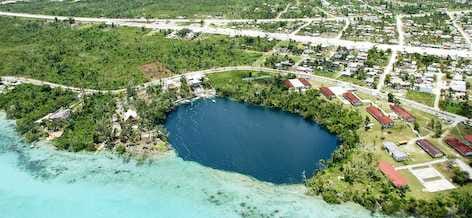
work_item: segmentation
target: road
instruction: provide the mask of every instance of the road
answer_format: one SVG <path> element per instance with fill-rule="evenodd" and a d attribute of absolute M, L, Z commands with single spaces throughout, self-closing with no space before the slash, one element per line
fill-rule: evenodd
<path fill-rule="evenodd" d="M 304 36 L 281 33 L 273 33 L 256 30 L 251 30 L 223 28 L 195 25 L 178 25 L 170 20 L 164 20 L 152 23 L 138 22 L 134 19 L 93 18 L 73 17 L 74 20 L 78 22 L 113 24 L 120 26 L 125 26 L 143 28 L 173 30 L 189 29 L 194 32 L 211 34 L 215 34 L 233 36 L 265 37 L 280 40 L 291 40 L 307 44 L 329 46 L 338 46 L 345 47 L 349 49 L 366 50 L 375 47 L 382 50 L 396 50 L 400 52 L 425 54 L 445 57 L 449 56 L 454 57 L 472 58 L 472 51 L 466 50 L 451 50 L 447 49 L 433 48 L 399 45 L 383 44 L 368 42 L 361 42 L 345 40 L 334 38 L 326 38 L 310 36 Z M 68 20 L 68 17 L 28 14 L 20 13 L 0 12 L 0 16 L 6 16 L 23 17 L 39 19 L 47 19 L 52 20 L 56 19 L 61 20 Z M 301 18 L 295 20 L 312 21 L 315 19 L 309 18 Z M 217 22 L 228 21 L 230 20 L 220 20 Z M 276 19 L 268 19 L 272 22 Z M 339 17 L 337 19 L 345 19 Z"/>
<path fill-rule="evenodd" d="M 381 91 L 382 89 L 385 85 L 385 79 L 393 70 L 393 68 L 396 62 L 398 54 L 398 50 L 392 50 L 390 58 L 388 63 L 384 70 L 383 74 L 380 75 L 379 80 L 377 87 L 377 90 Z M 400 46 L 404 46 L 404 34 L 403 29 L 402 16 L 397 14 L 396 19 L 396 27 L 398 34 L 398 43 Z"/>
<path fill-rule="evenodd" d="M 452 14 L 448 11 L 446 11 L 446 12 L 450 19 L 453 25 L 461 34 L 471 49 L 472 49 L 472 44 L 471 39 L 470 37 L 456 21 L 453 14 Z"/>
<path fill-rule="evenodd" d="M 347 82 L 334 79 L 297 71 L 280 70 L 261 67 L 247 66 L 236 66 L 232 67 L 226 67 L 214 68 L 205 70 L 195 71 L 158 80 L 154 80 L 135 87 L 138 89 L 144 89 L 150 86 L 158 85 L 168 80 L 172 80 L 183 76 L 188 77 L 194 74 L 202 74 L 207 75 L 217 73 L 236 71 L 251 71 L 266 72 L 285 75 L 288 74 L 294 74 L 300 77 L 312 79 L 325 83 L 331 83 L 338 86 L 349 87 L 356 89 L 359 92 L 384 100 L 388 99 L 386 94 L 382 93 L 377 90 L 352 84 Z M 108 90 L 85 89 L 61 85 L 48 82 L 31 79 L 20 77 L 1 77 L 2 80 L 15 81 L 37 85 L 46 85 L 52 88 L 61 88 L 75 92 L 88 94 L 103 93 L 118 94 L 126 92 L 126 89 Z M 400 101 L 403 104 L 416 109 L 439 117 L 446 120 L 450 120 L 458 123 L 467 120 L 467 118 L 454 114 L 436 109 L 420 103 L 400 97 L 397 97 Z"/>

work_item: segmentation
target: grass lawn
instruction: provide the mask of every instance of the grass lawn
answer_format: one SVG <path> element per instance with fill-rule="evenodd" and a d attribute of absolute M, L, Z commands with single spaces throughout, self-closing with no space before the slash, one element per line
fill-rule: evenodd
<path fill-rule="evenodd" d="M 406 98 L 432 107 L 434 106 L 434 101 L 435 97 L 433 94 L 409 90 L 406 94 Z"/>

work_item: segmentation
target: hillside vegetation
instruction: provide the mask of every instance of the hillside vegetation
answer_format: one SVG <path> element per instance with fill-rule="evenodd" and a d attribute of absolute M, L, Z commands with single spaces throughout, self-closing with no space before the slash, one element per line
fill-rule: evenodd
<path fill-rule="evenodd" d="M 223 66 L 246 65 L 251 63 L 261 56 L 260 52 L 246 51 L 250 50 L 263 51 L 270 49 L 276 42 L 270 42 L 264 39 L 243 37 L 229 38 L 221 36 L 213 36 L 203 37 L 192 40 L 172 39 L 166 38 L 165 32 L 151 33 L 147 30 L 132 28 L 115 28 L 102 25 L 91 25 L 83 26 L 60 22 L 46 22 L 0 17 L 0 55 L 3 59 L 0 63 L 0 75 L 18 75 L 79 87 L 106 89 L 122 88 L 144 82 L 153 76 L 143 74 L 149 67 L 163 71 L 177 73 Z"/>

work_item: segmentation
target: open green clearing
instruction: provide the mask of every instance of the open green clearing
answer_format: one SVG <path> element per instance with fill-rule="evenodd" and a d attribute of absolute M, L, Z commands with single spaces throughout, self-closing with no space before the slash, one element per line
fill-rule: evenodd
<path fill-rule="evenodd" d="M 26 2 L 0 6 L 0 10 L 4 11 L 8 10 L 12 11 L 66 16 L 113 17 L 135 17 L 158 18 L 174 18 L 178 17 L 201 18 L 209 16 L 220 16 L 234 18 L 271 18 L 276 16 L 278 12 L 283 10 L 289 1 L 285 0 L 157 0 L 84 0 L 80 1 L 70 0 L 59 1 L 41 0 Z"/>
<path fill-rule="evenodd" d="M 0 63 L 0 75 L 18 75 L 79 87 L 103 89 L 114 89 L 142 83 L 152 78 L 158 77 L 162 74 L 178 73 L 223 66 L 230 66 L 251 64 L 261 56 L 261 52 L 253 52 L 248 50 L 261 51 L 269 50 L 277 43 L 260 38 L 237 37 L 231 38 L 220 36 L 205 36 L 192 40 L 167 39 L 164 31 L 150 34 L 147 30 L 132 28 L 113 28 L 102 25 L 90 25 L 82 26 L 59 22 L 46 22 L 0 17 L 0 55 L 3 59 Z"/>
<path fill-rule="evenodd" d="M 429 106 L 434 106 L 434 95 L 427 93 L 422 92 L 414 91 L 409 90 L 406 94 L 406 98 Z"/>

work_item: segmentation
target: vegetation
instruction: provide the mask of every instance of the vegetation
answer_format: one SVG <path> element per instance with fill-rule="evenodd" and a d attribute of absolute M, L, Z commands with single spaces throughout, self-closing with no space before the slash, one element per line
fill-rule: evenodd
<path fill-rule="evenodd" d="M 108 95 L 94 95 L 83 98 L 80 106 L 72 115 L 65 125 L 63 137 L 58 138 L 55 142 L 55 146 L 60 149 L 76 152 L 83 150 L 93 151 L 96 150 L 96 145 L 104 142 L 112 137 L 112 116 L 115 111 L 116 103 L 112 96 Z"/>
<path fill-rule="evenodd" d="M 6 93 L 0 95 L 0 109 L 5 111 L 9 119 L 16 119 L 17 129 L 21 134 L 24 134 L 27 141 L 35 141 L 44 134 L 40 130 L 40 125 L 34 122 L 49 114 L 56 111 L 64 105 L 68 105 L 77 98 L 73 93 L 59 89 L 52 89 L 46 86 L 36 86 L 24 84 L 16 86 L 14 89 Z"/>
<path fill-rule="evenodd" d="M 283 10 L 286 5 L 286 1 L 278 0 L 161 0 L 157 1 L 151 0 L 112 0 L 82 1 L 68 0 L 60 1 L 38 0 L 39 1 L 21 2 L 9 5 L 0 5 L 0 9 L 4 11 L 8 10 L 11 11 L 35 13 L 66 16 L 99 17 L 133 17 L 138 18 L 142 17 L 149 18 L 173 18 L 180 17 L 201 18 L 209 16 L 221 16 L 235 18 L 271 18 L 276 16 L 279 11 Z"/>
<path fill-rule="evenodd" d="M 3 59 L 0 63 L 0 75 L 19 75 L 79 87 L 106 89 L 124 88 L 130 85 L 142 83 L 157 74 L 168 71 L 176 73 L 222 66 L 251 64 L 262 55 L 257 52 L 247 52 L 247 48 L 262 52 L 268 50 L 276 43 L 259 38 L 238 37 L 234 38 L 228 38 L 217 36 L 192 41 L 171 39 L 166 38 L 167 32 L 153 33 L 133 28 L 110 28 L 103 25 L 79 26 L 70 25 L 69 23 L 32 21 L 10 18 L 0 17 L 0 39 L 0 55 Z M 148 72 L 149 65 L 155 66 Z"/>
<path fill-rule="evenodd" d="M 376 48 L 371 48 L 373 49 L 369 49 L 367 59 L 365 63 L 368 67 L 379 66 L 383 66 L 387 65 L 388 60 L 390 56 L 391 51 L 389 50 L 385 51 L 379 50 Z"/>
<path fill-rule="evenodd" d="M 434 106 L 434 95 L 427 93 L 421 92 L 409 90 L 408 91 L 406 94 L 406 98 L 429 106 Z"/>

